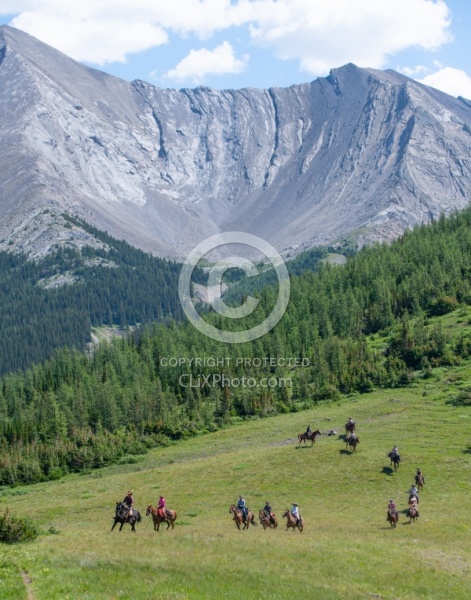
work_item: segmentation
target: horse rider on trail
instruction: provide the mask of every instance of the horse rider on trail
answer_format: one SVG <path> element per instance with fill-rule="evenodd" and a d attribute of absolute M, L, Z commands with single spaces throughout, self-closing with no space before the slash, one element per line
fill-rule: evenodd
<path fill-rule="evenodd" d="M 398 516 L 398 513 L 396 505 L 393 499 L 392 498 L 389 500 L 388 507 L 387 521 L 388 519 L 389 514 L 393 514 L 397 516 Z"/>
<path fill-rule="evenodd" d="M 425 484 L 425 479 L 420 468 L 417 468 L 415 479 L 417 485 L 420 481 L 420 479 L 422 480 L 422 484 Z"/>
<path fill-rule="evenodd" d="M 416 515 L 417 519 L 419 517 L 418 504 L 418 499 L 417 495 L 411 495 L 409 498 L 409 510 L 407 516 L 411 517 L 410 516 L 410 512 L 411 508 L 416 510 Z"/>
<path fill-rule="evenodd" d="M 123 504 L 127 507 L 127 511 L 125 517 L 123 518 L 127 519 L 133 515 L 133 506 L 134 502 L 133 495 L 132 491 L 128 491 L 127 495 L 126 496 L 123 501 Z"/>
<path fill-rule="evenodd" d="M 271 523 L 274 523 L 273 515 L 271 506 L 270 505 L 268 500 L 267 500 L 265 505 L 264 509 L 263 509 L 267 517 Z"/>
<path fill-rule="evenodd" d="M 161 495 L 159 496 L 158 509 L 159 515 L 163 518 L 165 518 L 166 514 L 165 506 L 166 506 L 165 498 Z"/>
<path fill-rule="evenodd" d="M 300 516 L 298 506 L 296 503 L 293 503 L 291 510 L 291 514 L 296 520 L 296 525 L 297 527 L 300 523 Z"/>
<path fill-rule="evenodd" d="M 419 502 L 418 491 L 415 485 L 413 485 L 409 491 L 409 503 L 413 497 L 414 498 L 415 498 L 417 502 L 417 505 Z"/>
<path fill-rule="evenodd" d="M 308 425 L 308 426 L 305 433 L 307 434 L 305 435 L 309 435 L 312 431 L 310 425 Z"/>
<path fill-rule="evenodd" d="M 248 510 L 245 503 L 245 500 L 241 494 L 239 497 L 239 499 L 237 504 L 237 508 L 241 511 L 243 515 L 244 521 L 247 520 L 248 516 Z"/>

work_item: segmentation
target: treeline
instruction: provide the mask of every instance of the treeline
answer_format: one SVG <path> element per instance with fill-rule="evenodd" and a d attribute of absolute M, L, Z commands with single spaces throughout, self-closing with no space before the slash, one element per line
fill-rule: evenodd
<path fill-rule="evenodd" d="M 471 339 L 464 335 L 451 340 L 434 317 L 452 311 L 462 303 L 471 304 L 471 209 L 460 214 L 414 230 L 390 245 L 378 245 L 362 250 L 341 267 L 322 266 L 318 272 L 292 277 L 291 301 L 282 320 L 270 333 L 250 343 L 225 345 L 204 336 L 188 323 L 152 324 L 125 338 L 98 346 L 91 356 L 72 350 L 60 350 L 49 360 L 26 371 L 5 376 L 0 381 L 0 484 L 12 484 L 56 477 L 66 472 L 101 466 L 144 451 L 147 447 L 218 428 L 231 420 L 304 409 L 321 400 L 334 399 L 343 393 L 407 385 L 414 376 L 428 377 L 434 366 L 454 364 L 471 356 Z M 277 289 L 265 288 L 260 294 L 260 302 L 253 314 L 240 322 L 213 314 L 205 315 L 216 327 L 248 329 L 266 316 L 276 301 Z M 373 335 L 382 331 L 382 347 L 378 350 Z"/>
<path fill-rule="evenodd" d="M 177 292 L 178 280 L 181 265 L 173 261 L 160 259 L 139 250 L 67 215 L 62 215 L 71 223 L 86 229 L 105 244 L 106 249 L 83 248 L 80 252 L 73 248 L 59 248 L 40 261 L 28 261 L 26 257 L 0 252 L 0 374 L 28 367 L 49 357 L 56 348 L 67 346 L 83 349 L 90 340 L 91 326 L 112 325 L 126 326 L 172 318 L 178 320 L 183 316 Z M 67 277 L 68 283 L 55 287 L 49 287 L 57 276 Z"/>

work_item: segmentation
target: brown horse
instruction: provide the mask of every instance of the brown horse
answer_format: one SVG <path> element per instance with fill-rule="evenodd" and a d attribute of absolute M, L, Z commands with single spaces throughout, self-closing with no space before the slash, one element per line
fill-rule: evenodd
<path fill-rule="evenodd" d="M 286 510 L 283 514 L 282 517 L 287 519 L 286 528 L 286 532 L 289 528 L 293 528 L 293 532 L 296 528 L 301 532 L 303 531 L 304 525 L 304 520 L 301 516 L 299 519 L 299 522 L 297 522 L 296 518 L 292 515 L 290 510 Z"/>
<path fill-rule="evenodd" d="M 418 490 L 421 491 L 423 488 L 425 482 L 424 481 L 424 476 L 421 474 L 417 474 L 415 477 L 415 482 Z"/>
<path fill-rule="evenodd" d="M 248 529 L 250 524 L 256 526 L 257 524 L 255 520 L 255 515 L 247 508 L 247 518 L 245 518 L 241 510 L 237 508 L 233 503 L 230 507 L 229 512 L 233 515 L 233 519 L 238 529 L 240 530 L 240 526 L 243 525 L 243 530 Z"/>
<path fill-rule="evenodd" d="M 388 510 L 387 517 L 388 522 L 390 523 L 391 527 L 395 528 L 397 523 L 399 519 L 399 515 L 397 511 L 395 510 Z"/>
<path fill-rule="evenodd" d="M 419 516 L 418 509 L 416 505 L 413 504 L 409 506 L 409 508 L 407 514 L 410 520 L 409 523 L 411 524 L 416 521 L 416 520 Z"/>
<path fill-rule="evenodd" d="M 259 511 L 259 516 L 260 522 L 263 527 L 264 531 L 267 528 L 277 528 L 278 524 L 276 517 L 272 512 L 271 519 L 263 509 Z"/>
<path fill-rule="evenodd" d="M 306 444 L 306 440 L 310 440 L 311 442 L 311 446 L 315 443 L 315 439 L 317 435 L 321 436 L 321 432 L 318 428 L 318 430 L 309 432 L 301 433 L 298 436 L 298 445 L 300 446 L 303 441 L 305 445 Z"/>
<path fill-rule="evenodd" d="M 351 437 L 345 439 L 347 450 L 349 446 L 352 451 L 352 452 L 356 452 L 356 447 L 360 442 L 360 438 L 356 437 L 353 438 Z"/>
<path fill-rule="evenodd" d="M 159 531 L 160 525 L 163 522 L 167 523 L 167 531 L 171 525 L 174 530 L 174 526 L 177 515 L 176 511 L 168 509 L 164 509 L 165 511 L 165 516 L 162 516 L 159 509 L 150 505 L 147 507 L 146 516 L 151 515 L 153 522 L 155 531 Z"/>

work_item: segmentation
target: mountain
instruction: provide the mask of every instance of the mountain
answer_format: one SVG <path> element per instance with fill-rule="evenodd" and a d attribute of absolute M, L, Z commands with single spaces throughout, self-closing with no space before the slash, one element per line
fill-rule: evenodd
<path fill-rule="evenodd" d="M 328 77 L 286 88 L 226 90 L 218 91 L 202 87 L 178 90 L 158 88 L 143 81 L 126 82 L 82 65 L 20 31 L 4 25 L 0 29 L 0 248 L 19 251 L 35 257 L 45 254 L 54 244 L 80 246 L 95 242 L 85 230 L 67 229 L 60 215 L 66 211 L 146 251 L 173 257 L 184 257 L 197 242 L 219 231 L 242 230 L 261 236 L 286 254 L 351 237 L 361 244 L 376 239 L 392 239 L 408 227 L 468 205 L 471 191 L 471 103 L 461 98 L 456 99 L 395 72 L 358 68 L 351 64 L 332 70 Z"/>

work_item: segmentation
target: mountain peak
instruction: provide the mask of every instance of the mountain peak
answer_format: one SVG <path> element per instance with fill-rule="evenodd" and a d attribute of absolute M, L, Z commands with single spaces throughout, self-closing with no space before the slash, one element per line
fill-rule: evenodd
<path fill-rule="evenodd" d="M 470 154 L 471 106 L 392 71 L 379 71 L 348 64 L 309 84 L 278 88 L 216 91 L 202 86 L 193 90 L 160 89 L 148 83 L 129 83 L 85 66 L 14 28 L 1 26 L 0 37 L 4 50 L 0 57 L 0 183 L 4 192 L 0 197 L 0 247 L 20 249 L 29 237 L 46 247 L 69 240 L 52 216 L 67 211 L 145 250 L 173 257 L 183 257 L 201 240 L 222 230 L 246 231 L 266 239 L 281 251 L 292 252 L 317 244 L 334 242 L 352 235 L 362 242 L 394 238 L 409 226 L 465 206 L 471 196 L 471 163 Z M 47 210 L 48 220 L 33 217 Z"/>

